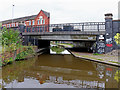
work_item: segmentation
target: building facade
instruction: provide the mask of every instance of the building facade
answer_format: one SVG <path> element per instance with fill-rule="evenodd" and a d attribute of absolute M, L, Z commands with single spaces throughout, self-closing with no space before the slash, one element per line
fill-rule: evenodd
<path fill-rule="evenodd" d="M 2 21 L 2 26 L 5 27 L 9 28 L 14 27 L 18 27 L 19 24 L 24 24 L 24 26 L 28 26 L 26 27 L 33 26 L 45 26 L 43 25 L 48 26 L 49 26 L 50 22 L 50 13 L 49 13 L 45 11 L 41 10 L 37 15 L 28 16 L 14 19 Z M 47 30 L 48 32 L 48 29 Z"/>

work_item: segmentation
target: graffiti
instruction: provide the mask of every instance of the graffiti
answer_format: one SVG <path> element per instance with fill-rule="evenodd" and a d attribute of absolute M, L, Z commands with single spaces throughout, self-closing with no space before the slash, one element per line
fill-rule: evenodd
<path fill-rule="evenodd" d="M 105 46 L 105 44 L 103 43 L 98 43 L 98 48 L 97 46 L 98 50 L 100 48 L 104 48 Z"/>
<path fill-rule="evenodd" d="M 113 46 L 112 41 L 113 43 L 112 38 L 108 38 L 110 39 L 106 39 L 106 46 L 108 47 L 112 47 Z"/>
<path fill-rule="evenodd" d="M 97 43 L 98 54 L 99 53 L 101 54 L 105 52 L 105 44 L 103 43 Z"/>
<path fill-rule="evenodd" d="M 102 54 L 103 53 L 106 51 L 103 49 L 98 49 L 98 53 Z"/>
<path fill-rule="evenodd" d="M 118 83 L 120 80 L 120 69 L 119 71 L 117 70 L 115 74 L 114 78 Z"/>
<path fill-rule="evenodd" d="M 114 37 L 114 39 L 117 45 L 120 45 L 120 33 L 117 33 Z"/>
<path fill-rule="evenodd" d="M 112 38 L 108 38 L 110 39 L 106 39 L 106 43 L 109 44 L 113 43 L 112 42 Z"/>

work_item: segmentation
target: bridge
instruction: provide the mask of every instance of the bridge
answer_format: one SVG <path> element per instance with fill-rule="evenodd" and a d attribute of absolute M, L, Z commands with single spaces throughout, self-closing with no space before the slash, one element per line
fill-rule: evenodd
<path fill-rule="evenodd" d="M 80 32 L 74 31 L 70 32 L 65 31 L 61 32 L 34 32 L 22 33 L 23 36 L 29 36 L 37 38 L 40 40 L 44 40 L 59 41 L 77 41 L 75 40 L 84 41 L 82 40 L 89 41 L 96 41 L 96 36 L 99 35 L 105 35 L 105 31 L 99 32 L 94 32 L 96 31 L 92 32 Z"/>
<path fill-rule="evenodd" d="M 114 37 L 119 31 L 119 29 L 118 29 L 120 25 L 119 25 L 120 23 L 117 21 L 113 21 L 112 18 L 113 15 L 111 14 L 105 14 L 105 22 L 92 22 L 78 23 L 74 23 L 56 24 L 44 25 L 32 26 L 28 26 L 20 25 L 19 29 L 21 32 L 23 36 L 25 46 L 26 44 L 27 46 L 29 41 L 30 42 L 34 45 L 36 45 L 40 47 L 38 48 L 42 48 L 50 45 L 50 41 L 70 41 L 82 43 L 84 42 L 84 43 L 88 44 L 89 41 L 90 46 L 85 46 L 91 48 L 95 42 L 96 44 L 95 48 L 97 53 L 106 53 L 111 51 L 115 49 L 116 49 L 117 45 L 114 39 Z"/>

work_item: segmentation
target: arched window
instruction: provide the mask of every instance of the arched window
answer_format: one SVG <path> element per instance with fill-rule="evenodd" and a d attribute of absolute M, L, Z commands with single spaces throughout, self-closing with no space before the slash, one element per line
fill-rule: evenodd
<path fill-rule="evenodd" d="M 45 19 L 43 19 L 43 24 L 45 24 Z"/>
<path fill-rule="evenodd" d="M 29 25 L 31 25 L 31 21 L 29 21 Z"/>
<path fill-rule="evenodd" d="M 39 20 L 37 20 L 37 24 L 39 25 Z"/>
<path fill-rule="evenodd" d="M 32 22 L 32 25 L 34 25 L 34 19 Z"/>
<path fill-rule="evenodd" d="M 41 16 L 39 17 L 40 21 L 40 24 L 43 24 L 42 20 L 43 22 L 43 16 Z"/>

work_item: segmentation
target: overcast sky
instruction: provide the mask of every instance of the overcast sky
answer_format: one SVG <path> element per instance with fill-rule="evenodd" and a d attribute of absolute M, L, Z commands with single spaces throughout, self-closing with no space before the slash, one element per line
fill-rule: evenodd
<path fill-rule="evenodd" d="M 107 13 L 113 13 L 114 17 L 114 19 L 117 19 L 118 15 L 118 1 L 120 0 L 0 0 L 0 21 L 1 21 L 13 18 L 12 17 L 12 4 L 14 4 L 15 5 L 14 10 L 14 18 L 22 17 L 32 15 L 38 14 L 41 9 L 45 10 L 46 11 L 50 12 L 51 18 L 50 16 L 51 23 L 74 23 L 85 22 L 100 21 L 104 21 L 104 14 Z"/>

